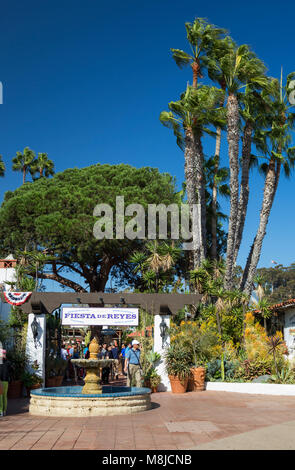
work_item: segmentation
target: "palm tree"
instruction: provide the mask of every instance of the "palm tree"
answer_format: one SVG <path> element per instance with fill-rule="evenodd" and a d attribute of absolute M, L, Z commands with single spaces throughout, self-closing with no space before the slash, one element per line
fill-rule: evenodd
<path fill-rule="evenodd" d="M 228 168 L 219 166 L 219 155 L 215 154 L 214 157 L 209 158 L 205 163 L 205 173 L 207 188 L 207 228 L 208 226 L 207 232 L 211 234 L 210 258 L 213 260 L 218 260 L 217 259 L 222 247 L 225 234 L 222 230 L 221 220 L 227 220 L 228 218 L 226 215 L 220 212 L 220 205 L 217 199 L 218 195 L 226 198 L 230 198 L 230 190 L 228 184 L 229 176 L 229 172 Z M 209 236 L 206 240 L 210 241 Z M 216 130 L 218 131 L 221 127 Z"/>
<path fill-rule="evenodd" d="M 220 109 L 216 107 L 220 100 L 222 91 L 214 87 L 202 86 L 196 89 L 192 87 L 188 86 L 185 93 L 182 94 L 179 101 L 169 103 L 169 112 L 165 111 L 161 113 L 160 118 L 161 122 L 167 127 L 172 128 L 177 139 L 177 143 L 184 152 L 185 160 L 185 172 L 187 199 L 190 209 L 192 222 L 193 240 L 193 268 L 197 268 L 206 257 L 206 183 L 204 171 L 204 156 L 202 144 L 202 137 L 204 133 L 211 135 L 215 135 L 210 126 L 223 126 L 225 121 L 224 116 Z M 197 209 L 194 213 L 193 207 Z"/>
<path fill-rule="evenodd" d="M 222 90 L 225 91 L 226 87 L 225 78 L 223 72 L 218 65 L 222 57 L 223 57 L 235 48 L 235 44 L 231 38 L 227 36 L 226 38 L 216 40 L 211 43 L 211 47 L 208 52 L 206 65 L 208 70 L 208 75 L 211 80 L 218 83 Z M 214 161 L 214 169 L 212 191 L 212 201 L 211 206 L 212 210 L 211 231 L 212 240 L 211 253 L 212 259 L 217 259 L 217 202 L 219 179 L 219 174 L 218 176 L 220 159 L 221 139 L 221 134 L 222 130 L 219 125 L 216 129 L 216 139 Z M 225 95 L 221 98 L 220 107 L 224 107 Z"/>
<path fill-rule="evenodd" d="M 258 86 L 265 85 L 266 80 L 263 75 L 265 68 L 262 62 L 249 49 L 248 45 L 243 45 L 236 48 L 231 48 L 228 53 L 221 57 L 219 62 L 216 66 L 223 75 L 228 95 L 227 104 L 227 134 L 230 174 L 230 188 L 231 192 L 230 201 L 230 212 L 227 243 L 225 285 L 225 289 L 230 290 L 233 283 L 233 276 L 235 245 L 239 202 L 239 149 L 240 127 L 239 106 L 237 93 L 240 88 L 246 84 L 250 87 L 251 85 Z"/>
<path fill-rule="evenodd" d="M 295 127 L 295 113 L 290 112 L 291 107 L 288 101 L 287 93 L 290 81 L 294 78 L 295 73 L 287 75 L 287 82 L 284 88 L 281 74 L 281 81 L 276 80 L 272 80 L 271 85 L 271 92 L 269 102 L 270 110 L 268 114 L 269 122 L 269 128 L 263 131 L 259 130 L 256 134 L 255 139 L 256 147 L 263 152 L 267 160 L 261 167 L 265 175 L 264 189 L 259 224 L 255 237 L 248 256 L 241 283 L 241 288 L 249 295 L 252 291 L 254 279 L 261 252 L 263 240 L 266 233 L 266 229 L 277 189 L 282 166 L 286 177 L 289 177 L 295 163 L 295 147 L 290 147 L 291 139 L 291 133 Z"/>
<path fill-rule="evenodd" d="M 226 32 L 226 30 L 208 23 L 206 19 L 202 18 L 196 18 L 193 24 L 189 23 L 185 23 L 186 33 L 187 31 L 187 37 L 191 51 L 191 55 L 182 50 L 176 49 L 171 49 L 176 64 L 181 68 L 189 65 L 192 67 L 193 75 L 193 87 L 197 89 L 198 82 L 198 78 L 202 76 L 202 71 L 207 65 L 208 59 L 207 54 L 208 50 L 212 49 L 212 43 L 214 43 L 223 37 Z"/>
<path fill-rule="evenodd" d="M 242 239 L 248 205 L 249 193 L 249 173 L 252 166 L 257 166 L 257 158 L 252 155 L 252 145 L 253 131 L 256 130 L 256 132 L 264 126 L 266 121 L 265 117 L 270 108 L 264 98 L 266 94 L 263 90 L 260 94 L 247 85 L 246 84 L 245 93 L 239 95 L 239 101 L 241 106 L 240 113 L 245 123 L 243 132 L 242 143 L 241 170 L 241 180 L 239 201 L 234 254 L 234 265 L 235 265 L 239 251 Z"/>
<path fill-rule="evenodd" d="M 48 159 L 48 157 L 47 153 L 38 153 L 38 158 L 33 162 L 35 163 L 31 165 L 30 170 L 31 175 L 34 176 L 37 172 L 39 175 L 39 177 L 44 177 L 42 176 L 48 177 L 53 175 L 54 173 L 54 165 L 53 161 Z"/>
<path fill-rule="evenodd" d="M 170 246 L 167 242 L 160 243 L 156 240 L 150 241 L 145 244 L 144 251 L 132 253 L 129 261 L 135 265 L 133 271 L 137 273 L 141 273 L 144 285 L 146 285 L 149 292 L 159 292 L 160 288 L 164 286 L 165 282 L 172 273 L 173 268 L 180 256 L 181 252 L 179 248 L 175 247 L 173 243 Z"/>
<path fill-rule="evenodd" d="M 22 153 L 18 151 L 15 157 L 14 156 L 12 160 L 13 164 L 13 168 L 12 166 L 13 171 L 21 171 L 23 175 L 23 184 L 25 183 L 26 179 L 26 175 L 27 173 L 30 169 L 34 162 L 35 158 L 35 154 L 33 150 L 30 150 L 27 146 Z"/>

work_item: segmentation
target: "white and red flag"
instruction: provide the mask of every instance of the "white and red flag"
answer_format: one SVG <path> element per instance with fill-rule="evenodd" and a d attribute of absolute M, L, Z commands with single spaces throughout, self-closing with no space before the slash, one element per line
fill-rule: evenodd
<path fill-rule="evenodd" d="M 12 305 L 18 306 L 24 304 L 28 299 L 31 296 L 32 292 L 3 292 L 3 295 L 6 301 L 7 302 Z"/>

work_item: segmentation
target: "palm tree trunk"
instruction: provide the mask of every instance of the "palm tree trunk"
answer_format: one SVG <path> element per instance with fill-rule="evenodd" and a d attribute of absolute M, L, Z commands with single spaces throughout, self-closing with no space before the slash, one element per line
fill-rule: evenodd
<path fill-rule="evenodd" d="M 197 88 L 199 72 L 199 65 L 197 61 L 194 61 L 191 66 L 193 71 L 193 87 L 196 88 Z"/>
<path fill-rule="evenodd" d="M 220 158 L 221 138 L 221 128 L 217 126 L 216 133 L 215 158 L 214 172 L 213 176 L 212 199 L 212 210 L 211 233 L 212 241 L 211 250 L 211 259 L 217 259 L 217 182 L 216 180 L 219 167 Z M 224 92 L 226 86 L 224 80 L 221 83 L 221 87 Z M 224 107 L 224 96 L 220 103 L 220 107 Z"/>
<path fill-rule="evenodd" d="M 253 280 L 255 276 L 256 270 L 260 257 L 264 237 L 266 233 L 266 229 L 274 199 L 278 183 L 280 167 L 280 165 L 275 166 L 275 160 L 271 159 L 269 164 L 264 185 L 264 192 L 260 217 L 259 225 L 247 262 L 243 275 L 241 286 L 241 289 L 248 295 L 252 294 Z"/>
<path fill-rule="evenodd" d="M 226 262 L 225 283 L 224 288 L 229 291 L 232 287 L 233 279 L 234 256 L 237 221 L 239 197 L 239 119 L 238 98 L 233 94 L 229 94 L 227 105 L 227 112 L 228 130 L 227 134 L 229 158 L 230 174 L 230 214 L 228 232 L 227 243 Z"/>
<path fill-rule="evenodd" d="M 25 183 L 26 175 L 26 169 L 24 166 L 23 171 L 23 185 Z"/>
<path fill-rule="evenodd" d="M 212 259 L 217 259 L 217 183 L 216 179 L 219 166 L 220 157 L 221 137 L 221 129 L 219 126 L 216 131 L 216 139 L 215 156 L 214 173 L 213 177 L 212 198 L 212 211 L 211 232 L 212 238 L 211 255 Z"/>
<path fill-rule="evenodd" d="M 187 128 L 185 138 L 185 175 L 186 183 L 187 199 L 189 206 L 191 217 L 192 223 L 193 243 L 192 241 L 193 251 L 192 255 L 193 261 L 193 269 L 197 268 L 201 264 L 200 248 L 201 234 L 201 230 L 200 219 L 196 213 L 197 203 L 197 198 L 195 185 L 196 179 L 195 156 L 196 149 L 195 142 L 194 134 L 191 128 Z"/>
<path fill-rule="evenodd" d="M 201 263 L 206 257 L 206 195 L 205 191 L 206 183 L 204 171 L 204 157 L 203 150 L 200 133 L 195 133 L 195 157 L 196 179 L 196 189 L 198 200 L 197 202 L 199 210 L 198 211 L 198 226 L 201 226 L 200 253 L 200 257 Z"/>
<path fill-rule="evenodd" d="M 239 202 L 238 211 L 238 215 L 236 233 L 235 247 L 234 254 L 234 265 L 235 265 L 242 239 L 245 222 L 247 211 L 249 195 L 249 174 L 251 154 L 251 144 L 252 140 L 253 124 L 248 120 L 245 125 L 244 132 L 242 150 L 242 169 L 241 184 Z"/>

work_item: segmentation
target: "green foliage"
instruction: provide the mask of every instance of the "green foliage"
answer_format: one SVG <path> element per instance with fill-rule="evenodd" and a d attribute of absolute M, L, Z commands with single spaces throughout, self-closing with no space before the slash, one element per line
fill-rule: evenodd
<path fill-rule="evenodd" d="M 149 350 L 146 355 L 145 354 L 141 360 L 141 361 L 143 369 L 144 378 L 147 379 L 151 379 L 149 378 L 154 377 L 157 375 L 155 367 L 157 363 L 158 362 L 159 362 L 161 358 L 160 354 L 151 350 Z"/>
<path fill-rule="evenodd" d="M 190 371 L 191 365 L 193 361 L 192 352 L 187 349 L 188 348 L 177 342 L 171 344 L 164 354 L 165 360 L 165 364 L 168 375 L 177 376 L 181 380 L 183 380 L 190 375 Z"/>
<path fill-rule="evenodd" d="M 140 249 L 144 241 L 139 240 L 118 239 L 109 240 L 97 240 L 93 234 L 93 228 L 97 218 L 93 216 L 94 207 L 100 203 L 108 204 L 115 210 L 116 196 L 124 196 L 126 206 L 131 203 L 142 204 L 146 210 L 148 204 L 170 204 L 179 200 L 175 193 L 175 180 L 167 173 L 161 174 L 157 169 L 145 167 L 137 169 L 128 165 L 96 165 L 79 169 L 70 169 L 54 175 L 51 179 L 41 178 L 30 184 L 23 185 L 14 192 L 7 192 L 0 211 L 0 249 L 3 254 L 17 250 L 28 250 L 37 249 L 39 253 L 45 252 L 55 260 L 47 263 L 50 273 L 39 272 L 39 278 L 55 280 L 61 284 L 77 291 L 84 291 L 84 287 L 68 278 L 65 274 L 74 272 L 84 278 L 92 291 L 104 290 L 111 269 L 114 281 L 117 277 L 119 282 L 129 282 L 137 276 L 130 270 L 130 264 L 127 260 L 131 252 Z M 32 269 L 31 276 L 35 277 L 35 269 Z M 125 217 L 126 223 L 131 217 Z"/>
<path fill-rule="evenodd" d="M 174 325 L 170 328 L 171 340 L 172 344 L 177 344 L 182 347 L 187 351 L 187 355 L 191 358 L 191 366 L 197 367 L 205 365 L 212 357 L 212 350 L 218 343 L 218 339 L 213 331 L 200 329 L 200 325 L 198 322 L 188 321 L 184 321 L 178 326 Z"/>
<path fill-rule="evenodd" d="M 24 371 L 21 377 L 21 379 L 24 385 L 29 388 L 30 387 L 33 385 L 42 383 L 42 378 L 36 374 L 34 372 L 34 374 Z"/>
<path fill-rule="evenodd" d="M 1 342 L 3 347 L 7 347 L 11 339 L 11 332 L 9 324 L 0 319 L 0 344 Z"/>
<path fill-rule="evenodd" d="M 51 377 L 64 375 L 64 373 L 66 369 L 68 364 L 66 360 L 62 359 L 61 357 L 57 357 L 53 354 L 48 354 L 46 357 L 45 362 L 46 378 Z"/>
<path fill-rule="evenodd" d="M 206 376 L 209 381 L 217 381 L 221 380 L 221 361 L 220 359 L 216 359 L 212 361 L 211 361 L 206 364 Z M 224 367 L 225 381 L 228 381 L 233 379 L 235 375 L 235 373 L 239 365 L 239 361 L 231 361 L 225 360 L 224 363 Z"/>
<path fill-rule="evenodd" d="M 268 381 L 273 383 L 282 384 L 294 384 L 295 382 L 295 375 L 294 370 L 288 367 L 284 367 L 280 372 L 279 370 L 277 374 L 271 375 L 271 376 Z"/>
<path fill-rule="evenodd" d="M 270 304 L 278 303 L 288 299 L 295 298 L 295 263 L 291 263 L 291 265 L 286 267 L 278 263 L 275 267 L 269 268 L 259 268 L 257 271 L 264 281 L 264 285 L 265 297 Z"/>
<path fill-rule="evenodd" d="M 238 378 L 242 378 L 245 382 L 251 381 L 256 378 L 263 375 L 271 375 L 272 371 L 272 362 L 270 358 L 265 359 L 260 359 L 250 360 L 248 359 L 244 360 L 238 368 L 235 375 Z"/>
<path fill-rule="evenodd" d="M 25 347 L 25 343 L 22 337 L 17 337 L 19 338 L 15 338 L 13 347 L 9 347 L 7 351 L 7 360 L 11 363 L 12 373 L 12 380 L 21 380 L 24 372 L 28 364 L 28 358 L 26 354 Z"/>

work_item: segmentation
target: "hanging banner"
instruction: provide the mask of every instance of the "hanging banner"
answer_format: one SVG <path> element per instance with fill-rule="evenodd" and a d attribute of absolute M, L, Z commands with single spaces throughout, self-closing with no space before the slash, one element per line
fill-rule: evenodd
<path fill-rule="evenodd" d="M 32 292 L 4 292 L 2 293 L 6 301 L 7 302 L 12 305 L 18 306 L 24 304 L 30 296 L 31 296 Z"/>
<path fill-rule="evenodd" d="M 62 307 L 62 325 L 79 326 L 95 326 L 93 325 L 102 326 L 137 326 L 139 317 L 138 312 L 138 308 L 90 308 L 68 307 Z"/>

